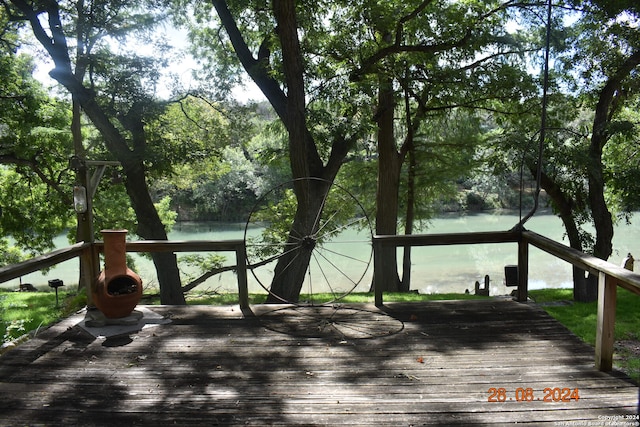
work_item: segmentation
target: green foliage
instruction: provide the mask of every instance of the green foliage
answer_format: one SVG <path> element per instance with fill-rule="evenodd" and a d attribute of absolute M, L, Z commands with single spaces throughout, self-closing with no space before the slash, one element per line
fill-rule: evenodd
<path fill-rule="evenodd" d="M 94 199 L 94 224 L 95 236 L 98 240 L 102 240 L 99 233 L 101 229 L 125 229 L 129 230 L 131 235 L 135 235 L 137 227 L 138 221 L 122 184 L 123 183 L 113 183 L 108 180 L 104 180 L 101 184 Z M 171 198 L 166 196 L 158 200 L 154 205 L 162 222 L 169 231 L 171 229 L 176 220 L 177 214 L 171 207 Z M 69 230 L 69 238 L 72 239 L 75 234 L 75 230 Z"/>
<path fill-rule="evenodd" d="M 163 224 L 170 230 L 175 223 L 177 217 L 177 213 L 171 209 L 171 199 L 168 197 L 164 197 L 154 205 L 160 217 Z"/>
<path fill-rule="evenodd" d="M 114 182 L 110 179 L 103 179 L 100 184 L 93 200 L 94 227 L 95 237 L 101 240 L 99 231 L 103 229 L 126 229 L 135 233 L 137 222 L 136 217 L 125 190 L 124 185 L 120 182 Z M 70 230 L 69 240 L 73 239 L 75 235 L 75 230 Z"/>
<path fill-rule="evenodd" d="M 68 205 L 44 183 L 33 174 L 26 172 L 22 173 L 6 168 L 0 168 L 0 185 L 4 190 L 0 195 L 0 206 L 2 206 L 2 215 L 0 223 L 0 229 L 4 236 L 11 236 L 16 245 L 32 254 L 39 253 L 53 248 L 53 238 L 62 232 L 69 223 L 70 218 Z"/>
<path fill-rule="evenodd" d="M 192 197 L 191 202 L 195 204 L 197 217 L 203 219 L 213 219 L 225 221 L 244 220 L 255 202 L 258 195 L 264 191 L 263 168 L 245 156 L 245 151 L 238 147 L 226 147 L 222 151 L 217 168 L 213 169 L 209 177 L 201 176 L 197 181 L 192 183 Z"/>
<path fill-rule="evenodd" d="M 271 196 L 267 200 L 267 205 L 260 209 L 254 211 L 250 220 L 255 225 L 262 225 L 264 229 L 259 237 L 250 238 L 248 244 L 248 249 L 249 254 L 252 259 L 266 259 L 282 252 L 283 245 L 287 242 L 297 207 L 297 201 L 293 190 L 289 189 L 283 190 L 279 188 L 271 192 L 279 198 L 273 201 Z"/>
<path fill-rule="evenodd" d="M 74 215 L 71 209 L 71 193 L 74 177 L 68 167 L 68 158 L 73 153 L 70 129 L 71 112 L 68 102 L 48 96 L 40 83 L 35 80 L 32 74 L 35 67 L 33 59 L 25 54 L 14 52 L 20 46 L 16 31 L 12 36 L 4 33 L 0 63 L 0 162 L 0 184 L 3 190 L 0 194 L 0 232 L 5 237 L 11 237 L 10 241 L 3 238 L 0 264 L 7 264 L 53 249 L 53 238 L 73 225 Z M 10 31 L 13 25 L 5 25 L 4 29 Z"/>
<path fill-rule="evenodd" d="M 459 190 L 458 183 L 461 177 L 467 176 L 477 171 L 481 165 L 481 159 L 476 152 L 483 141 L 481 119 L 476 113 L 457 109 L 445 115 L 434 115 L 427 121 L 423 125 L 416 136 L 414 156 L 417 164 L 415 205 L 417 218 L 424 220 L 430 219 L 438 210 L 440 202 L 456 195 Z M 498 191 L 500 186 L 490 188 L 473 188 L 474 192 L 482 199 L 478 201 L 483 209 L 495 207 L 489 204 L 489 194 Z M 468 202 L 461 208 L 470 209 Z M 403 177 L 403 182 L 408 178 L 405 173 Z M 403 202 L 407 197 L 402 197 Z M 476 185 L 480 187 L 480 181 Z"/>
<path fill-rule="evenodd" d="M 637 151 L 637 142 L 640 138 L 640 115 L 637 108 L 639 102 L 637 97 L 632 108 L 624 108 L 620 113 L 618 121 L 614 122 L 610 127 L 611 143 L 606 146 L 603 153 L 603 161 L 605 165 L 605 174 L 608 184 L 608 202 L 611 207 L 624 214 L 635 211 L 640 210 L 640 155 Z"/>
<path fill-rule="evenodd" d="M 279 148 L 280 141 L 274 132 L 267 128 L 270 118 L 256 106 L 241 106 L 206 102 L 200 98 L 188 97 L 178 103 L 170 105 L 165 114 L 150 128 L 167 158 L 172 158 L 172 175 L 154 179 L 153 188 L 157 198 L 162 195 L 171 195 L 173 208 L 178 211 L 181 219 L 195 220 L 244 221 L 258 197 L 278 182 L 286 157 Z"/>
<path fill-rule="evenodd" d="M 0 265 L 8 265 L 17 263 L 22 261 L 27 257 L 24 253 L 11 242 L 5 238 L 0 238 L 0 253 L 2 256 L 0 259 Z"/>
<path fill-rule="evenodd" d="M 3 190 L 0 194 L 0 235 L 4 236 L 1 245 L 6 250 L 0 251 L 0 265 L 12 263 L 24 258 L 23 252 L 34 255 L 53 248 L 53 238 L 69 226 L 71 219 L 71 197 L 72 177 L 68 172 L 68 157 L 71 152 L 71 141 L 69 129 L 70 119 L 69 110 L 65 108 L 65 103 L 49 97 L 32 75 L 34 64 L 31 58 L 23 54 L 16 55 L 12 49 L 3 44 L 0 49 L 0 186 Z"/>
<path fill-rule="evenodd" d="M 149 165 L 153 165 L 151 170 L 158 177 L 165 177 L 177 167 L 197 165 L 201 163 L 211 166 L 215 166 L 215 160 L 219 155 L 220 150 L 231 142 L 231 118 L 232 113 L 227 107 L 218 103 L 213 103 L 199 97 L 187 96 L 184 98 L 168 104 L 162 114 L 149 123 L 146 128 L 149 144 L 146 160 Z"/>

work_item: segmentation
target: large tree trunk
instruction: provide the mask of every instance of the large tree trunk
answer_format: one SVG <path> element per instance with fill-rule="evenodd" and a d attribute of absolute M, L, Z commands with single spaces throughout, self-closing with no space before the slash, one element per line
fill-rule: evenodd
<path fill-rule="evenodd" d="M 609 138 L 607 129 L 610 119 L 610 107 L 617 86 L 611 84 L 606 86 L 601 93 L 594 117 L 593 131 L 588 152 L 589 162 L 587 169 L 587 173 L 589 188 L 588 194 L 589 202 L 596 231 L 596 239 L 593 255 L 604 260 L 608 259 L 612 252 L 612 240 L 614 232 L 612 217 L 606 203 L 604 194 L 605 188 L 602 158 L 603 149 Z"/>
<path fill-rule="evenodd" d="M 380 84 L 377 115 L 378 137 L 378 182 L 376 198 L 377 203 L 376 220 L 376 235 L 397 235 L 398 206 L 400 173 L 402 162 L 397 151 L 394 130 L 394 123 L 395 101 L 391 82 L 387 80 Z M 384 292 L 398 292 L 400 288 L 400 281 L 398 275 L 396 249 L 392 247 L 384 247 L 382 255 L 385 261 L 382 270 L 382 277 L 373 277 L 377 287 L 379 285 Z"/>
<path fill-rule="evenodd" d="M 306 109 L 304 75 L 304 68 L 297 30 L 296 5 L 294 0 L 275 0 L 273 4 L 274 15 L 278 24 L 278 34 L 282 46 L 283 64 L 287 89 L 286 104 L 286 114 L 281 116 L 289 134 L 289 149 L 291 170 L 294 178 L 322 177 L 323 166 L 313 140 L 307 131 L 306 122 Z M 306 236 L 312 235 L 315 230 L 314 218 L 318 218 L 323 198 L 315 198 L 315 182 L 307 181 L 298 181 L 293 185 L 298 204 L 294 221 L 291 227 L 286 249 L 278 260 L 270 288 L 271 292 L 286 301 L 297 302 L 303 283 L 313 248 L 313 244 L 305 241 Z M 266 302 L 277 302 L 271 294 Z M 289 250 L 292 245 L 296 250 Z"/>

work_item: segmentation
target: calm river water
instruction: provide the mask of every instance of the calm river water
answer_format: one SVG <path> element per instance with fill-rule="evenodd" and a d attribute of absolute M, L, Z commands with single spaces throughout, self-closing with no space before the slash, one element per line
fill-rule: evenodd
<path fill-rule="evenodd" d="M 467 289 L 473 292 L 475 280 L 483 283 L 485 275 L 489 275 L 491 295 L 509 294 L 513 288 L 504 287 L 504 265 L 517 264 L 517 244 L 484 244 L 479 245 L 449 246 L 414 248 L 412 254 L 411 288 L 423 293 L 453 292 L 462 293 Z M 442 216 L 432 221 L 427 233 L 452 233 L 486 231 L 503 231 L 511 229 L 519 220 L 517 213 L 479 214 Z M 530 251 L 530 289 L 572 287 L 570 265 L 532 247 Z M 242 239 L 244 235 L 244 224 L 197 223 L 178 223 L 168 237 L 172 240 L 213 240 Z M 614 253 L 609 261 L 619 265 L 628 252 L 640 257 L 640 213 L 634 215 L 631 225 L 621 223 L 617 225 L 614 240 Z M 59 265 L 45 274 L 35 273 L 22 277 L 22 283 L 31 283 L 42 289 L 47 289 L 47 281 L 54 278 L 62 279 L 67 286 L 77 283 L 77 260 L 71 260 Z M 568 244 L 563 238 L 564 231 L 560 219 L 550 214 L 539 213 L 527 222 L 526 228 L 555 240 Z M 237 292 L 236 279 L 234 273 L 225 273 L 209 279 L 196 290 L 214 289 Z M 135 270 L 139 273 L 146 287 L 158 286 L 152 262 L 133 254 L 135 261 Z M 369 269 L 356 291 L 368 291 L 373 266 L 372 262 Z M 361 251 L 366 254 L 370 249 L 370 244 L 363 238 L 361 246 L 350 246 L 350 250 Z M 250 273 L 250 292 L 263 291 Z M 16 279 L 0 285 L 5 288 L 17 288 L 20 280 Z M 60 247 L 67 246 L 66 237 L 60 236 L 56 242 Z M 228 264 L 234 263 L 233 255 L 228 253 Z M 351 240 L 354 236 L 345 236 Z"/>

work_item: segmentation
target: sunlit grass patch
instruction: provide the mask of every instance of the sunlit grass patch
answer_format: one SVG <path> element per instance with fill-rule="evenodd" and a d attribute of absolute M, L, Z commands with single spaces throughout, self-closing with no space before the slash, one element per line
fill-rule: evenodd
<path fill-rule="evenodd" d="M 58 293 L 59 303 L 57 307 L 55 292 L 24 292 L 0 291 L 0 332 L 3 342 L 11 341 L 27 333 L 49 325 L 77 310 L 87 303 L 83 295 L 78 295 L 74 292 L 60 291 Z"/>

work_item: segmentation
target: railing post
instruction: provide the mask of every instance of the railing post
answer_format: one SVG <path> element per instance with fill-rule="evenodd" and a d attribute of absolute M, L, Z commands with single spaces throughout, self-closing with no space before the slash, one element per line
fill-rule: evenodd
<path fill-rule="evenodd" d="M 86 293 L 87 305 L 89 307 L 93 305 L 92 296 L 92 288 L 100 272 L 99 251 L 92 239 L 91 245 L 89 247 L 81 256 L 81 269 L 84 268 L 84 285 Z M 84 261 L 84 267 L 82 264 Z"/>
<path fill-rule="evenodd" d="M 526 302 L 528 298 L 528 275 L 529 253 L 529 244 L 521 235 L 518 241 L 518 278 L 517 301 L 522 302 Z"/>
<path fill-rule="evenodd" d="M 247 267 L 245 249 L 244 243 L 238 245 L 235 250 L 236 254 L 237 273 L 238 287 L 238 295 L 240 308 L 248 308 L 249 306 L 248 290 L 247 281 Z"/>
<path fill-rule="evenodd" d="M 372 241 L 374 256 L 374 273 L 373 278 L 374 296 L 375 306 L 379 307 L 383 306 L 383 290 L 380 282 L 382 277 L 382 267 L 383 263 L 382 256 L 382 246 L 379 240 L 373 235 Z"/>
<path fill-rule="evenodd" d="M 612 277 L 601 271 L 598 276 L 598 295 L 597 318 L 595 361 L 596 368 L 602 371 L 611 371 L 613 363 L 614 337 L 615 329 L 616 302 L 617 294 L 617 281 Z"/>

